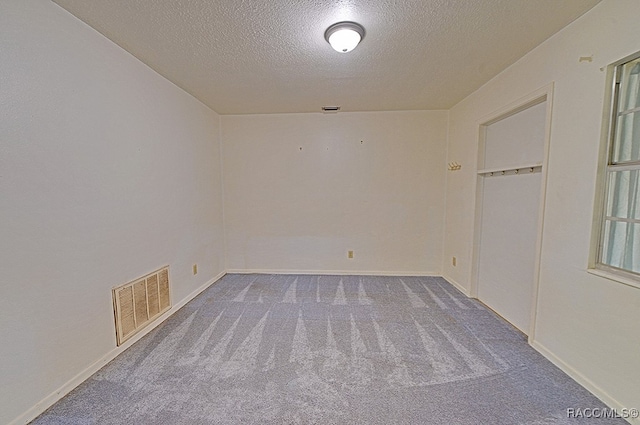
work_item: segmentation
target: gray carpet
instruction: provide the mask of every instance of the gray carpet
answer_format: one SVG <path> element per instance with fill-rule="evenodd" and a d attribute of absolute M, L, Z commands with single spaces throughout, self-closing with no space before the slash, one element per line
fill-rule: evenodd
<path fill-rule="evenodd" d="M 227 275 L 31 423 L 36 424 L 443 424 L 566 424 L 593 423 L 594 419 L 567 418 L 567 408 L 604 408 L 604 404 L 529 347 L 524 336 L 477 301 L 467 298 L 441 278 L 339 276 Z M 622 419 L 608 419 L 601 422 L 626 424 Z"/>

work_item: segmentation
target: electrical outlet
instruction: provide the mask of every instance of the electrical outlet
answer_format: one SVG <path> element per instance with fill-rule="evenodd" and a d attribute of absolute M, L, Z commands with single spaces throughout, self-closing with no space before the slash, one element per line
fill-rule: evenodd
<path fill-rule="evenodd" d="M 453 257 L 452 258 L 452 265 L 455 266 L 456 266 L 457 261 L 455 256 Z"/>
<path fill-rule="evenodd" d="M 349 252 L 348 250 L 348 257 L 349 259 L 353 259 L 354 257 L 354 251 L 350 250 Z"/>
<path fill-rule="evenodd" d="M 193 264 L 192 271 L 193 271 L 193 275 L 196 275 L 198 271 L 197 264 Z"/>

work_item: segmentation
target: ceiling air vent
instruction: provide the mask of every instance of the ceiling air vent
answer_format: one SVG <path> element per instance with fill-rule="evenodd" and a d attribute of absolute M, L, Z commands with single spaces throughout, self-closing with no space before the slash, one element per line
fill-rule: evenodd
<path fill-rule="evenodd" d="M 128 283 L 112 289 L 117 343 L 118 347 L 136 333 L 171 308 L 170 298 L 168 266 Z"/>
<path fill-rule="evenodd" d="M 321 108 L 326 113 L 337 113 L 339 110 L 340 112 L 340 106 L 325 106 Z"/>

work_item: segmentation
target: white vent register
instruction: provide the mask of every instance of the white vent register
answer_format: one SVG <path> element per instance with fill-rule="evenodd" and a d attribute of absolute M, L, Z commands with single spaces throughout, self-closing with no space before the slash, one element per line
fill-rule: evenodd
<path fill-rule="evenodd" d="M 170 296 L 168 267 L 165 267 L 150 274 L 118 287 L 112 289 L 117 343 L 119 346 L 171 307 Z"/>

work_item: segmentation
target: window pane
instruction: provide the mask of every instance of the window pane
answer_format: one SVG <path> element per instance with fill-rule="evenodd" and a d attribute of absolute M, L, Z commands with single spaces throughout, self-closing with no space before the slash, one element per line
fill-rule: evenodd
<path fill-rule="evenodd" d="M 622 69 L 621 88 L 619 103 L 619 112 L 624 112 L 624 111 L 640 107 L 640 83 L 639 79 L 640 75 L 640 58 L 636 59 L 623 65 Z"/>
<path fill-rule="evenodd" d="M 640 273 L 640 224 L 635 223 L 607 221 L 605 225 L 604 241 L 602 255 L 602 263 L 618 268 Z"/>
<path fill-rule="evenodd" d="M 613 160 L 614 164 L 628 161 L 635 161 L 640 160 L 640 111 L 637 112 L 620 115 L 617 120 Z"/>
<path fill-rule="evenodd" d="M 607 216 L 623 218 L 640 219 L 640 170 L 627 170 L 625 171 L 613 171 L 609 172 L 609 183 L 606 214 Z"/>
<path fill-rule="evenodd" d="M 624 64 L 617 66 L 615 76 L 616 82 L 614 96 L 616 100 L 612 114 L 613 132 L 609 141 L 611 145 L 607 159 L 607 180 L 603 222 L 599 244 L 598 263 L 631 272 L 640 274 L 640 53 L 636 58 Z"/>

